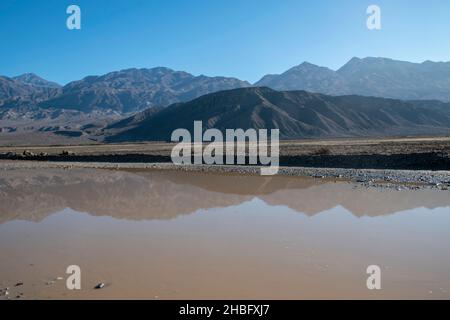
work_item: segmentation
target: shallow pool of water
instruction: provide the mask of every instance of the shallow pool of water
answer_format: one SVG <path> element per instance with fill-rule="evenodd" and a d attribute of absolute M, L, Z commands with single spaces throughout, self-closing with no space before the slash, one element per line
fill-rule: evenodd
<path fill-rule="evenodd" d="M 0 176 L 0 288 L 10 287 L 10 297 L 44 298 L 233 299 L 264 299 L 355 298 L 368 299 L 391 298 L 450 298 L 450 194 L 445 191 L 422 190 L 416 191 L 396 191 L 361 187 L 350 183 L 289 177 L 246 177 L 164 171 L 132 172 L 85 169 L 64 170 L 60 169 L 24 170 L 4 170 Z M 66 289 L 66 267 L 77 264 L 81 269 L 81 290 Z M 368 265 L 378 265 L 381 269 L 381 290 L 369 290 L 366 285 Z M 92 289 L 100 281 L 107 285 L 101 290 Z M 17 282 L 23 282 L 22 286 L 14 287 Z"/>

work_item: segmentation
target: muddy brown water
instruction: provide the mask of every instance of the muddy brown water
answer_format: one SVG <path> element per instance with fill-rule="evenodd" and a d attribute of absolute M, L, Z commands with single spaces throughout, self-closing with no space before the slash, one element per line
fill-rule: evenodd
<path fill-rule="evenodd" d="M 450 192 L 433 190 L 399 191 L 361 187 L 350 183 L 288 177 L 257 177 L 159 171 L 133 172 L 87 169 L 17 169 L 2 171 L 0 177 L 0 290 L 9 287 L 9 297 L 25 299 L 134 299 L 337 299 L 425 298 L 450 299 Z M 66 267 L 77 264 L 81 269 L 81 290 L 67 290 L 66 285 Z M 367 290 L 368 265 L 378 265 L 381 269 L 381 290 Z M 101 281 L 107 285 L 102 289 L 95 291 L 94 286 Z M 6 298 L 0 291 L 0 299 Z"/>

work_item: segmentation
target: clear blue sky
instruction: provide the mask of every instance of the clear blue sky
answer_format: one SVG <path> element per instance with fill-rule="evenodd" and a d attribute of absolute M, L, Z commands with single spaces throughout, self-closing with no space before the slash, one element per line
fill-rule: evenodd
<path fill-rule="evenodd" d="M 197 74 L 233 76 L 253 82 L 268 73 L 280 73 L 293 66 L 305 61 L 337 69 L 352 57 L 380 56 L 417 62 L 427 60 L 450 61 L 450 0 L 260 0 L 70 0 L 0 0 L 0 74 L 10 76 L 28 72 L 34 72 L 48 79 L 64 84 L 88 75 L 101 74 L 124 68 L 164 66 Z M 369 31 L 366 27 L 366 7 L 371 4 L 380 5 L 382 12 L 382 31 Z M 80 5 L 82 12 L 82 30 L 69 31 L 66 27 L 66 7 L 71 4 Z"/>

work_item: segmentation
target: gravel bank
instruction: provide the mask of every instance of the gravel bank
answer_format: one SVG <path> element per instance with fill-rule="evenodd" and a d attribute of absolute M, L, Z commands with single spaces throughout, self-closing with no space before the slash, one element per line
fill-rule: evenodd
<path fill-rule="evenodd" d="M 351 181 L 367 187 L 375 187 L 390 188 L 399 190 L 404 189 L 408 189 L 431 188 L 445 191 L 450 188 L 450 171 L 401 170 L 357 169 L 321 168 L 289 167 L 280 167 L 278 175 L 290 176 L 309 177 L 321 179 L 335 179 Z M 260 167 L 254 166 L 233 166 L 211 165 L 199 165 L 181 166 L 168 163 L 115 163 L 93 162 L 51 162 L 29 161 L 18 161 L 0 160 L 0 170 L 29 169 L 54 168 L 72 169 L 73 168 L 88 168 L 118 170 L 176 170 L 190 172 L 201 172 L 227 174 L 250 175 L 260 175 Z"/>

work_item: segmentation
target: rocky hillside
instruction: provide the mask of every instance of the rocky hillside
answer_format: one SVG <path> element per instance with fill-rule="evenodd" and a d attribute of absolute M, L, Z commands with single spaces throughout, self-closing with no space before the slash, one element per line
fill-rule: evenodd
<path fill-rule="evenodd" d="M 171 134 L 176 128 L 185 128 L 192 131 L 194 120 L 202 120 L 204 128 L 217 128 L 223 131 L 228 128 L 280 129 L 280 138 L 287 139 L 329 137 L 386 136 L 392 135 L 437 134 L 450 133 L 450 104 L 436 101 L 419 101 L 419 102 L 349 95 L 336 97 L 302 91 L 277 91 L 264 87 L 252 87 L 219 92 L 203 96 L 190 102 L 174 104 L 158 112 L 141 113 L 108 127 L 105 131 L 107 141 L 170 140 Z"/>

